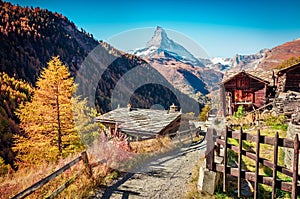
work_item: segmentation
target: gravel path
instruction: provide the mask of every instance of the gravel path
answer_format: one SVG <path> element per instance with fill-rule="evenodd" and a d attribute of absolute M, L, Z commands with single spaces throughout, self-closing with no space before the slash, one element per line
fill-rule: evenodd
<path fill-rule="evenodd" d="M 138 170 L 137 172 L 127 174 L 116 183 L 105 190 L 101 189 L 97 190 L 95 196 L 90 198 L 101 198 L 124 199 L 128 198 L 131 199 L 152 198 L 171 199 L 182 198 L 186 195 L 187 189 L 191 176 L 193 170 L 199 159 L 204 156 L 206 145 L 204 141 L 196 144 L 180 148 L 156 158 L 148 163 L 144 164 L 143 168 Z"/>

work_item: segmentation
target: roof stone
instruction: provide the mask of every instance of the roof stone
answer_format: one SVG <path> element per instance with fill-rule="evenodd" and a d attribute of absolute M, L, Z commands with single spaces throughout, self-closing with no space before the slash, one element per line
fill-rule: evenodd
<path fill-rule="evenodd" d="M 237 71 L 227 71 L 224 75 L 222 82 L 222 83 L 226 82 L 231 79 L 237 75 L 242 72 L 246 72 L 245 73 L 258 78 L 264 81 L 271 83 L 273 81 L 272 77 L 273 75 L 273 71 L 262 70 L 246 71 L 242 70 L 244 71 L 235 72 Z M 276 73 L 275 70 L 274 72 Z"/>
<path fill-rule="evenodd" d="M 94 120 L 105 123 L 118 123 L 119 127 L 122 132 L 133 132 L 143 134 L 148 134 L 153 136 L 159 133 L 167 126 L 172 122 L 182 115 L 180 112 L 170 112 L 166 110 L 162 110 L 144 109 L 135 108 L 130 111 L 126 108 L 119 108 L 104 114 L 100 116 Z"/>

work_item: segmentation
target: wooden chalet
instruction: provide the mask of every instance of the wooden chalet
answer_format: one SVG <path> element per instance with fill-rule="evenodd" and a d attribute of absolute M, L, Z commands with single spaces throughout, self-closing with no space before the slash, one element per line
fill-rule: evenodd
<path fill-rule="evenodd" d="M 221 87 L 220 92 L 221 90 L 221 99 L 223 99 L 221 103 L 223 106 L 223 115 L 233 115 L 237 110 L 240 105 L 244 106 L 247 112 L 248 111 L 257 109 L 263 106 L 268 102 L 268 98 L 272 97 L 275 92 L 275 78 L 274 73 L 267 71 L 243 71 L 236 73 L 229 73 L 225 74 L 224 78 L 220 85 Z M 272 85 L 269 84 L 273 81 Z"/>
<path fill-rule="evenodd" d="M 118 108 L 114 110 L 104 114 L 96 118 L 96 121 L 100 122 L 105 125 L 106 128 L 111 130 L 111 132 L 116 128 L 116 123 L 119 131 L 126 134 L 132 140 L 141 140 L 146 139 L 153 138 L 160 135 L 164 135 L 174 133 L 177 131 L 180 125 L 181 117 L 181 112 L 179 112 L 177 106 L 172 105 L 169 110 L 163 110 L 145 109 L 133 108 L 130 106 L 126 108 Z"/>
<path fill-rule="evenodd" d="M 299 63 L 283 69 L 282 69 L 277 72 L 277 78 L 276 82 L 278 89 L 279 92 L 283 92 L 292 91 L 300 92 L 300 63 Z"/>

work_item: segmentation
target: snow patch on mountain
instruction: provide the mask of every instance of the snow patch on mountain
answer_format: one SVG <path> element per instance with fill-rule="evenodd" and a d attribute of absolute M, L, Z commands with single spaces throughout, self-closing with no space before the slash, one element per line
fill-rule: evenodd
<path fill-rule="evenodd" d="M 231 65 L 231 61 L 230 58 L 225 58 L 215 57 L 211 59 L 212 64 L 219 64 L 226 65 L 230 66 Z"/>

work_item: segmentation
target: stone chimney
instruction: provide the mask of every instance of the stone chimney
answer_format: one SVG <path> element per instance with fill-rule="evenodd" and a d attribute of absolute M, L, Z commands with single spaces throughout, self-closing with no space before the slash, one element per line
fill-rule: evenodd
<path fill-rule="evenodd" d="M 127 105 L 128 112 L 132 111 L 132 105 L 130 104 Z"/>
<path fill-rule="evenodd" d="M 170 113 L 174 113 L 179 111 L 178 105 L 177 107 L 174 103 L 170 106 L 169 114 Z"/>

